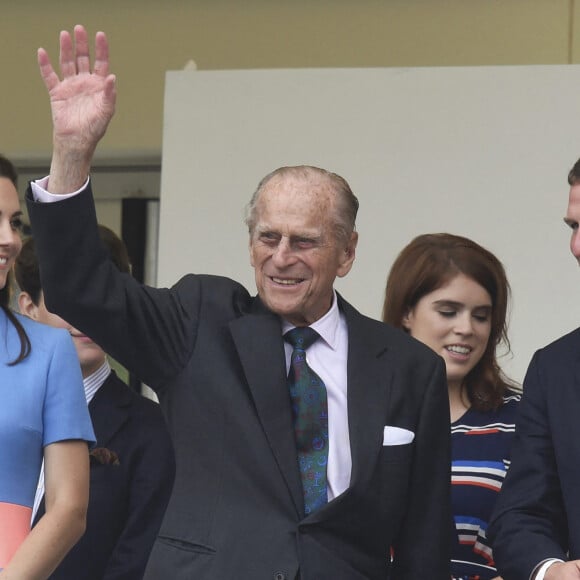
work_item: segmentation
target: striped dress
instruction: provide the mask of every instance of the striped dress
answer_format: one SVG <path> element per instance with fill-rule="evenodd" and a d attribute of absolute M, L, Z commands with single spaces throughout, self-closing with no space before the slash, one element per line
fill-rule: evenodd
<path fill-rule="evenodd" d="M 451 424 L 452 456 L 452 505 L 455 526 L 452 542 L 452 578 L 474 580 L 494 578 L 497 574 L 491 550 L 486 537 L 487 526 L 498 494 L 510 463 L 510 451 L 514 434 L 517 405 L 520 400 L 520 395 L 510 392 L 504 399 L 503 405 L 496 411 L 483 412 L 470 409 L 458 420 Z"/>

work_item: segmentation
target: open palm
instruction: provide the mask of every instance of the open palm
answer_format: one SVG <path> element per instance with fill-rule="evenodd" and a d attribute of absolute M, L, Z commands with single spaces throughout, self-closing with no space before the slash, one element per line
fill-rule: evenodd
<path fill-rule="evenodd" d="M 39 48 L 38 59 L 41 75 L 49 94 L 53 121 L 53 135 L 56 142 L 65 141 L 71 146 L 84 148 L 88 151 L 92 151 L 104 134 L 114 113 L 116 96 L 114 75 L 109 75 L 108 42 L 104 33 L 98 32 L 95 38 L 95 62 L 91 72 L 90 59 L 86 30 L 77 24 L 74 29 L 74 48 L 71 36 L 68 32 L 60 32 L 60 68 L 62 79 L 57 75 L 45 50 Z"/>

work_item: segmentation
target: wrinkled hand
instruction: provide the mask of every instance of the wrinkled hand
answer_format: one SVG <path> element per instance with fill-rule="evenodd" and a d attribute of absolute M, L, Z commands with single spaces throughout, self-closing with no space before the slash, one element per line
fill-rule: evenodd
<path fill-rule="evenodd" d="M 558 562 L 551 565 L 547 570 L 544 577 L 545 580 L 580 580 L 580 560 L 574 560 L 566 563 Z"/>
<path fill-rule="evenodd" d="M 98 143 L 103 136 L 114 113 L 116 96 L 115 76 L 109 73 L 109 48 L 107 38 L 103 32 L 97 32 L 95 39 L 95 57 L 92 71 L 91 66 L 87 34 L 84 26 L 78 25 L 74 27 L 74 44 L 70 33 L 64 30 L 60 34 L 60 79 L 51 63 L 47 52 L 42 47 L 38 51 L 38 60 L 41 76 L 50 96 L 53 125 L 53 161 L 50 180 L 60 187 L 79 185 L 83 173 L 88 174 L 93 153 Z M 63 173 L 69 175 L 62 180 Z"/>
<path fill-rule="evenodd" d="M 74 29 L 74 48 L 70 32 L 62 31 L 60 35 L 60 67 L 62 81 L 54 70 L 46 51 L 40 47 L 38 51 L 38 62 L 41 75 L 50 97 L 55 139 L 72 139 L 91 143 L 95 146 L 104 134 L 115 110 L 115 76 L 109 73 L 109 54 L 107 38 L 103 32 L 97 32 L 95 39 L 95 62 L 91 73 L 87 33 L 83 26 L 77 25 Z"/>

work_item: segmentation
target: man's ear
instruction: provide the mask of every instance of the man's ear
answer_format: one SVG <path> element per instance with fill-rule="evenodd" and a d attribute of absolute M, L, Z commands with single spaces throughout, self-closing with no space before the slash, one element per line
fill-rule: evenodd
<path fill-rule="evenodd" d="M 250 262 L 251 266 L 254 267 L 255 266 L 253 250 L 254 246 L 254 231 L 250 229 L 249 233 L 248 242 L 248 247 Z"/>
<path fill-rule="evenodd" d="M 353 231 L 350 239 L 343 251 L 343 255 L 340 257 L 340 261 L 337 276 L 342 277 L 346 276 L 351 269 L 355 259 L 356 255 L 356 248 L 358 241 L 358 233 L 355 231 Z"/>
<path fill-rule="evenodd" d="M 31 297 L 28 293 L 23 291 L 19 294 L 18 298 L 18 302 L 20 313 L 34 320 L 38 320 L 38 307 L 33 301 Z"/>

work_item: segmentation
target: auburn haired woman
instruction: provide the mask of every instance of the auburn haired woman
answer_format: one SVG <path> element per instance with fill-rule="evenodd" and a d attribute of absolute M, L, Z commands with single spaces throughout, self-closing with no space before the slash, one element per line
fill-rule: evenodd
<path fill-rule="evenodd" d="M 491 513 L 509 465 L 517 405 L 520 397 L 513 389 L 514 385 L 503 376 L 496 357 L 496 349 L 502 343 L 509 349 L 506 319 L 510 289 L 502 263 L 490 252 L 471 240 L 463 237 L 443 233 L 418 236 L 403 249 L 395 261 L 388 276 L 383 311 L 383 320 L 404 330 L 431 348 L 444 359 L 446 365 L 451 421 L 452 455 L 452 501 L 454 522 L 451 570 L 453 579 L 485 579 L 498 578 L 486 532 Z"/>

